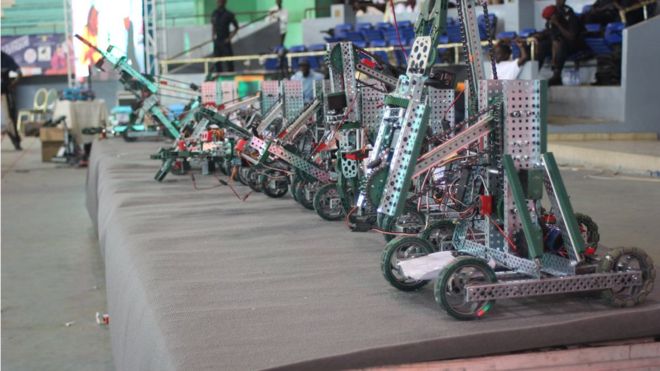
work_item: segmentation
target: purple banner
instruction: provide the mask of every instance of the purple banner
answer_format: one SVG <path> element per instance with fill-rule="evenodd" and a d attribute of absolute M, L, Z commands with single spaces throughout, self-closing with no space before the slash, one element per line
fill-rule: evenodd
<path fill-rule="evenodd" d="M 65 50 L 66 46 L 64 34 L 45 34 L 41 35 L 7 36 L 1 36 L 1 50 L 12 56 L 16 62 L 21 68 L 23 75 L 27 76 L 34 75 L 66 75 L 67 71 Z"/>

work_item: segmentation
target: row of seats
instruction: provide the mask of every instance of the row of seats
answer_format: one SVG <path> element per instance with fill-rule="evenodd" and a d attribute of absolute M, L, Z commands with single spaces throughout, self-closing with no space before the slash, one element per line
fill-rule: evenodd
<path fill-rule="evenodd" d="M 366 48 L 394 47 L 394 58 L 399 66 L 404 66 L 406 59 L 401 50 L 396 31 L 391 23 L 381 22 L 374 25 L 367 23 L 359 23 L 355 25 L 342 24 L 334 28 L 340 30 L 339 35 L 343 35 L 342 40 L 352 41 L 357 47 Z M 622 44 L 622 32 L 625 27 L 623 23 L 611 23 L 603 28 L 598 24 L 590 24 L 586 25 L 587 36 L 585 40 L 591 51 L 596 55 L 611 54 L 613 46 Z M 442 44 L 460 42 L 460 26 L 455 20 L 450 19 L 447 26 L 447 34 L 440 36 L 438 42 Z M 399 23 L 399 31 L 406 54 L 410 53 L 411 42 L 414 38 L 412 22 L 404 21 Z M 519 32 L 511 31 L 501 32 L 496 35 L 496 40 L 513 39 L 518 37 L 527 38 L 538 32 L 533 28 L 525 28 Z M 313 44 L 308 46 L 300 45 L 289 47 L 288 52 L 292 53 L 324 51 L 327 44 Z M 322 56 L 307 57 L 311 68 L 318 69 L 322 66 L 323 60 Z M 276 70 L 280 68 L 278 58 L 267 59 L 265 65 L 266 70 Z M 385 61 L 389 60 L 389 54 L 385 51 L 377 51 L 373 53 Z M 292 58 L 290 67 L 296 71 L 299 66 L 300 58 Z M 516 44 L 512 44 L 513 57 L 518 58 L 520 52 Z M 441 49 L 437 57 L 442 57 L 447 49 Z M 338 38 L 326 38 L 330 42 L 337 42 Z M 284 50 L 282 46 L 273 51 L 278 53 Z"/>
<path fill-rule="evenodd" d="M 375 41 L 380 42 L 384 41 L 391 45 L 398 45 L 400 40 L 402 45 L 410 45 L 415 37 L 415 31 L 412 22 L 408 21 L 400 21 L 397 25 L 387 22 L 381 22 L 374 24 L 369 23 L 345 24 L 336 25 L 333 31 L 333 35 L 325 38 L 327 42 L 351 41 L 359 47 L 366 47 Z M 477 20 L 481 39 L 486 39 L 490 35 L 494 34 L 497 22 L 497 17 L 493 14 L 489 14 L 488 21 L 484 15 L 480 15 Z M 447 42 L 453 43 L 462 41 L 460 24 L 455 18 L 449 18 L 447 22 L 446 33 L 442 36 L 446 37 Z"/>
<path fill-rule="evenodd" d="M 608 55 L 613 53 L 613 47 L 616 45 L 621 45 L 622 41 L 622 33 L 625 26 L 622 22 L 608 23 L 603 30 L 600 24 L 588 24 L 584 26 L 587 32 L 585 39 L 587 45 L 596 56 L 603 55 Z"/>

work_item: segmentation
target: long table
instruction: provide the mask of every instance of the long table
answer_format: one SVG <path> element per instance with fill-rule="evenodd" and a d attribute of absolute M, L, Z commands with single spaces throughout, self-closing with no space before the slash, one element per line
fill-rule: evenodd
<path fill-rule="evenodd" d="M 255 193 L 242 203 L 226 186 L 218 186 L 216 178 L 197 176 L 197 190 L 193 189 L 191 177 L 170 175 L 162 184 L 152 179 L 160 164 L 148 158 L 162 143 L 126 143 L 118 138 L 94 142 L 87 182 L 87 208 L 97 230 L 105 262 L 108 306 L 114 362 L 118 370 L 249 370 L 284 366 L 288 369 L 331 369 L 396 364 L 481 355 L 554 346 L 648 336 L 660 334 L 660 285 L 643 306 L 615 310 L 591 294 L 498 302 L 488 316 L 479 321 L 461 322 L 448 317 L 434 302 L 431 284 L 419 292 L 405 293 L 392 288 L 380 273 L 380 257 L 384 244 L 381 235 L 349 232 L 342 222 L 327 222 L 295 203 L 289 196 L 277 200 Z M 237 185 L 237 192 L 246 194 L 250 189 Z"/>

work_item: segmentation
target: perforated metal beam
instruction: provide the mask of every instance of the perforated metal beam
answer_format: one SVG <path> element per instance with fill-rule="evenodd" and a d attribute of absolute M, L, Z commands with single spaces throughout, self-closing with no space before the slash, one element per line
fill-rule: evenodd
<path fill-rule="evenodd" d="M 491 119 L 490 113 L 486 113 L 478 121 L 478 122 L 449 140 L 439 146 L 428 152 L 423 156 L 419 158 L 413 174 L 413 178 L 417 177 L 441 163 L 457 152 L 469 146 L 490 132 L 489 124 Z"/>
<path fill-rule="evenodd" d="M 641 272 L 600 273 L 552 278 L 537 279 L 514 281 L 505 281 L 492 284 L 472 285 L 466 288 L 466 301 L 470 302 L 503 299 L 541 296 L 558 294 L 622 288 L 638 286 L 643 283 Z"/>
<path fill-rule="evenodd" d="M 290 152 L 278 144 L 273 142 L 268 142 L 256 137 L 252 137 L 250 141 L 250 146 L 263 154 L 267 152 L 285 161 L 295 168 L 305 172 L 312 176 L 321 182 L 326 183 L 333 181 L 330 173 L 320 169 L 299 156 L 296 155 Z"/>

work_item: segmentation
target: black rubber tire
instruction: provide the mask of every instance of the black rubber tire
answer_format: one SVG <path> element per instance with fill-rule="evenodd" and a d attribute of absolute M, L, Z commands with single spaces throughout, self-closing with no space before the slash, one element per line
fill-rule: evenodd
<path fill-rule="evenodd" d="M 654 264 L 651 258 L 644 250 L 634 247 L 619 247 L 609 251 L 601 260 L 597 270 L 600 273 L 609 273 L 627 271 L 618 263 L 626 256 L 630 256 L 639 262 L 639 269 L 642 273 L 642 285 L 622 289 L 616 292 L 612 289 L 603 291 L 603 297 L 612 305 L 618 307 L 631 307 L 643 303 L 648 295 L 653 290 L 656 274 Z M 626 289 L 631 291 L 625 294 Z"/>
<path fill-rule="evenodd" d="M 394 265 L 392 261 L 395 257 L 397 262 L 403 259 L 399 259 L 399 253 L 404 254 L 408 253 L 409 249 L 414 248 L 418 249 L 413 257 L 417 257 L 427 255 L 433 252 L 432 246 L 425 240 L 415 237 L 398 237 L 387 244 L 381 255 L 381 270 L 386 280 L 394 287 L 402 291 L 414 291 L 419 289 L 428 284 L 429 280 L 417 281 L 408 281 L 397 276 L 394 272 Z"/>
<path fill-rule="evenodd" d="M 221 161 L 217 162 L 218 166 L 217 167 L 223 175 L 229 175 L 226 168 L 225 169 L 225 164 L 224 160 L 219 160 Z"/>
<path fill-rule="evenodd" d="M 261 187 L 261 183 L 259 181 L 259 175 L 256 168 L 252 167 L 251 167 L 247 174 L 247 178 L 248 186 L 255 192 L 260 192 L 262 191 Z"/>
<path fill-rule="evenodd" d="M 423 231 L 420 237 L 425 240 L 429 242 L 435 251 L 455 250 L 454 249 L 452 244 L 451 249 L 442 249 L 442 245 L 447 246 L 446 242 L 453 240 L 453 232 L 455 228 L 455 224 L 449 220 L 441 220 L 432 223 Z M 435 232 L 440 232 L 439 235 Z M 444 244 L 441 242 L 445 242 Z"/>
<path fill-rule="evenodd" d="M 297 187 L 299 186 L 300 180 L 299 178 L 294 176 L 294 178 L 290 186 L 290 192 L 293 198 L 296 202 L 299 202 L 297 196 Z"/>
<path fill-rule="evenodd" d="M 237 176 L 240 183 L 241 183 L 244 185 L 248 186 L 248 182 L 247 175 L 249 171 L 250 168 L 249 167 L 241 166 L 240 168 L 239 166 L 238 176 Z"/>
<path fill-rule="evenodd" d="M 173 166 L 174 160 L 170 159 L 166 159 L 168 160 L 163 161 L 163 163 L 156 174 L 154 178 L 157 182 L 162 182 L 168 174 Z"/>
<path fill-rule="evenodd" d="M 389 232 L 393 231 L 396 225 L 398 219 L 402 217 L 407 214 L 411 214 L 420 221 L 420 225 L 423 226 L 424 224 L 424 216 L 415 209 L 415 208 L 407 206 L 404 211 L 399 218 L 395 219 L 390 219 L 387 227 L 385 230 Z M 383 234 L 384 238 L 386 242 L 389 242 L 398 236 L 391 234 Z M 420 231 L 416 231 L 418 232 L 422 231 L 420 227 Z"/>
<path fill-rule="evenodd" d="M 279 177 L 285 176 L 275 171 L 268 171 L 266 175 L 262 176 L 261 188 L 264 194 L 272 198 L 280 198 L 286 195 L 289 189 L 288 180 L 276 179 L 270 176 Z M 274 184 L 278 186 L 274 188 L 270 186 Z"/>
<path fill-rule="evenodd" d="M 297 197 L 298 201 L 301 205 L 307 209 L 312 210 L 314 210 L 314 204 L 313 206 L 314 198 L 314 194 L 313 196 L 312 194 L 310 198 L 308 198 L 305 191 L 306 187 L 309 183 L 305 181 L 301 181 L 299 184 L 297 191 Z"/>
<path fill-rule="evenodd" d="M 334 191 L 335 196 L 338 198 L 339 196 L 337 189 L 337 185 L 335 183 L 331 183 L 322 186 L 315 194 L 313 204 L 314 209 L 320 217 L 326 220 L 330 221 L 334 221 L 341 220 L 344 215 L 344 211 L 342 206 L 339 207 L 339 212 L 332 213 L 323 206 L 325 206 L 325 202 L 324 198 Z"/>
<path fill-rule="evenodd" d="M 447 266 L 440 272 L 434 288 L 434 294 L 436 302 L 445 309 L 448 314 L 454 318 L 460 320 L 474 320 L 483 317 L 490 309 L 494 303 L 494 299 L 480 303 L 475 307 L 466 312 L 456 310 L 448 300 L 447 295 L 448 287 L 453 291 L 457 289 L 454 285 L 450 286 L 450 281 L 456 272 L 463 268 L 470 267 L 477 269 L 482 273 L 484 279 L 481 283 L 493 283 L 497 282 L 497 278 L 493 269 L 487 263 L 480 259 L 467 256 L 461 256 Z M 456 294 L 458 296 L 464 296 L 464 288 Z"/>
<path fill-rule="evenodd" d="M 590 247 L 597 248 L 599 243 L 600 237 L 598 229 L 598 225 L 588 215 L 580 213 L 575 213 L 575 217 L 577 221 L 579 227 L 583 227 L 587 229 L 586 234 L 585 247 Z"/>

